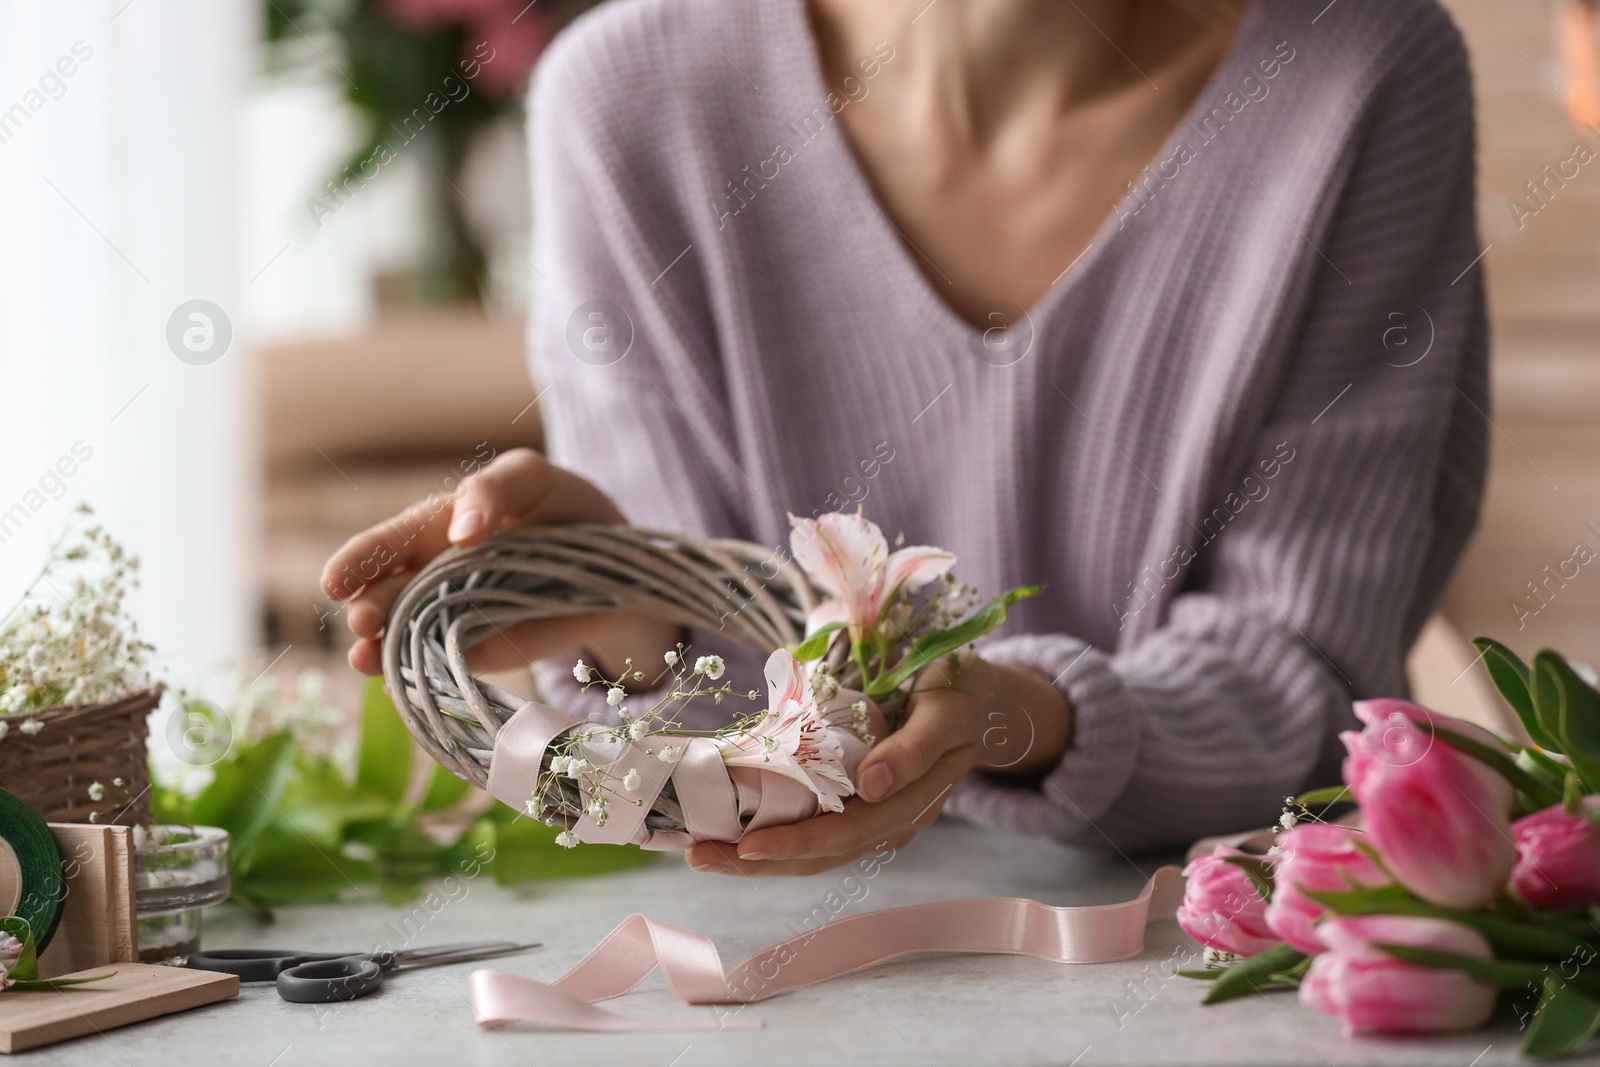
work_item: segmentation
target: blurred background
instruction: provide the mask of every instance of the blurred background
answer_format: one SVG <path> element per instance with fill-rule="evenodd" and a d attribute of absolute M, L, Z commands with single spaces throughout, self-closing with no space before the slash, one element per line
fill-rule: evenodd
<path fill-rule="evenodd" d="M 512 446 L 540 444 L 538 389 L 526 371 L 523 330 L 532 235 L 521 96 L 542 48 L 589 3 L 538 0 L 87 0 L 0 5 L 0 203 L 8 204 L 0 251 L 0 606 L 26 586 L 78 500 L 90 501 L 111 531 L 143 559 L 143 584 L 131 603 L 170 678 L 197 690 L 324 669 L 330 690 L 355 697 L 361 682 L 343 666 L 343 622 L 316 586 L 321 563 L 346 536 L 431 492 L 448 492 L 464 467 Z M 1480 112 L 1481 225 L 1494 328 L 1493 472 L 1482 528 L 1412 663 L 1420 697 L 1448 711 L 1491 700 L 1462 635 L 1493 634 L 1523 654 L 1542 644 L 1600 663 L 1600 571 L 1578 549 L 1600 553 L 1600 166 L 1600 76 L 1594 7 L 1583 0 L 1446 0 L 1472 49 Z M 1405 359 L 1406 331 L 1385 338 Z"/>

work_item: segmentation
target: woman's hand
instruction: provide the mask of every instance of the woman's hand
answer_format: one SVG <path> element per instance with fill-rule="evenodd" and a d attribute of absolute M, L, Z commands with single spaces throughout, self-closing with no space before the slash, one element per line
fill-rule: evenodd
<path fill-rule="evenodd" d="M 349 600 L 346 622 L 357 638 L 349 653 L 349 664 L 370 676 L 381 673 L 381 638 L 390 608 L 414 573 L 448 547 L 480 544 L 499 529 L 517 525 L 616 524 L 626 521 L 617 506 L 593 484 L 528 449 L 516 449 L 500 456 L 464 481 L 451 499 L 430 498 L 351 538 L 327 561 L 320 581 L 325 594 L 335 600 Z M 672 625 L 627 612 L 605 612 L 531 621 L 510 628 L 472 649 L 467 659 L 476 671 L 524 665 L 534 659 L 575 657 L 588 650 L 609 677 L 619 676 L 629 655 L 641 663 L 654 662 L 681 637 Z"/>
<path fill-rule="evenodd" d="M 1057 764 L 1071 740 L 1072 715 L 1064 695 L 1041 675 L 967 655 L 953 672 L 943 660 L 923 670 L 916 679 L 905 725 L 873 748 L 857 768 L 857 796 L 844 801 L 844 812 L 825 814 L 793 824 L 752 831 L 735 844 L 702 841 L 687 852 L 688 863 L 697 870 L 748 875 L 812 874 L 844 864 L 885 844 L 898 850 L 936 818 L 958 782 L 973 767 L 1006 777 L 1037 778 Z"/>

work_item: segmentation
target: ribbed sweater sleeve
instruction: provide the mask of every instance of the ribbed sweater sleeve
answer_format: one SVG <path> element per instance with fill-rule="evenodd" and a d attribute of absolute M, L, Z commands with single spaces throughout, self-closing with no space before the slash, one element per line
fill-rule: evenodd
<path fill-rule="evenodd" d="M 1236 486 L 1262 461 L 1280 465 L 1267 497 L 1243 507 L 1217 539 L 1200 550 L 1196 570 L 1159 627 L 1129 647 L 1107 653 L 1066 634 L 1014 636 L 991 642 L 987 656 L 1031 668 L 1057 681 L 1076 711 L 1076 737 L 1059 766 L 1034 786 L 976 774 L 958 790 L 951 808 L 966 817 L 1098 847 L 1134 848 L 1184 843 L 1204 834 L 1259 825 L 1291 792 L 1337 775 L 1333 731 L 1349 723 L 1351 697 L 1405 692 L 1404 654 L 1432 609 L 1475 521 L 1484 471 L 1487 426 L 1485 314 L 1474 217 L 1474 139 L 1470 81 L 1464 49 L 1443 15 L 1401 37 L 1381 64 L 1361 137 L 1352 140 L 1349 177 L 1323 228 L 1304 235 L 1319 250 L 1303 318 L 1286 325 L 1294 356 L 1264 424 L 1229 484 Z M 1275 196 L 1271 186 L 1238 196 Z"/>

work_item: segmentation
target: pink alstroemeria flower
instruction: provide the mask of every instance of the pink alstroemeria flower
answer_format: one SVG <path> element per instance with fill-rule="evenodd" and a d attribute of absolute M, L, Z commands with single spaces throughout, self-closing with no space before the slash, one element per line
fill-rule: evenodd
<path fill-rule="evenodd" d="M 826 513 L 813 520 L 793 516 L 790 543 L 793 557 L 830 598 L 812 612 L 808 620 L 809 632 L 833 622 L 844 622 L 853 627 L 876 627 L 885 609 L 901 591 L 918 588 L 946 574 L 956 563 L 954 554 L 933 546 L 908 546 L 891 553 L 879 527 L 858 513 Z"/>
<path fill-rule="evenodd" d="M 843 763 L 843 748 L 838 738 L 831 732 L 817 704 L 802 666 L 787 649 L 778 649 L 768 659 L 765 672 L 769 688 L 768 712 L 747 728 L 722 740 L 722 756 L 729 767 L 747 767 L 776 773 L 795 780 L 816 794 L 821 810 L 836 812 L 843 811 L 842 799 L 856 792 Z"/>

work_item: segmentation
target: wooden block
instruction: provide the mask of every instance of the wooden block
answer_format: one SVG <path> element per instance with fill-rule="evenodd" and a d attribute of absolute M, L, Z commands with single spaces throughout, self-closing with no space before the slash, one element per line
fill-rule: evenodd
<path fill-rule="evenodd" d="M 236 975 L 174 967 L 122 962 L 61 977 L 85 977 L 113 970 L 117 973 L 108 979 L 59 991 L 8 991 L 0 994 L 0 1053 L 14 1053 L 232 998 L 239 993 L 239 981 Z"/>
<path fill-rule="evenodd" d="M 66 891 L 61 921 L 47 949 L 39 957 L 40 974 L 44 979 L 138 958 L 135 900 L 135 859 L 131 828 L 125 826 L 49 823 L 62 859 Z"/>

